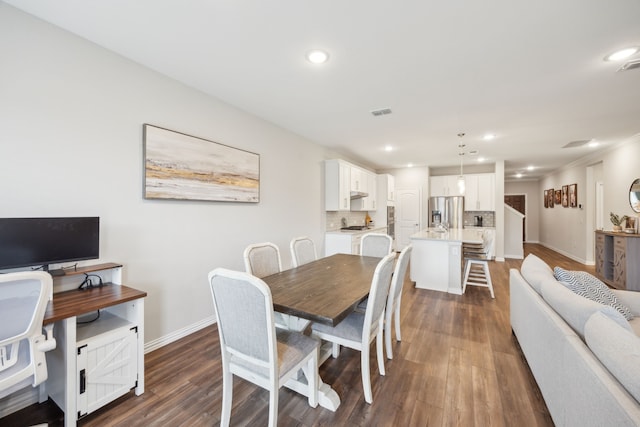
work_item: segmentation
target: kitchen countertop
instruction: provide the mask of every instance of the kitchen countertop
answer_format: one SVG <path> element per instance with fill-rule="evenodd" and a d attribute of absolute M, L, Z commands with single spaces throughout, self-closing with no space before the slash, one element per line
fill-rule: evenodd
<path fill-rule="evenodd" d="M 476 243 L 480 244 L 483 243 L 482 232 L 480 229 L 459 229 L 461 228 L 450 229 L 444 232 L 436 228 L 427 228 L 410 236 L 410 239 L 415 240 L 447 241 L 452 242 Z"/>
<path fill-rule="evenodd" d="M 382 232 L 386 233 L 387 229 L 386 227 L 374 227 L 376 226 L 361 230 L 339 230 L 341 229 L 336 230 L 326 231 L 326 234 L 351 234 L 353 235 L 369 233 L 374 232 Z"/>

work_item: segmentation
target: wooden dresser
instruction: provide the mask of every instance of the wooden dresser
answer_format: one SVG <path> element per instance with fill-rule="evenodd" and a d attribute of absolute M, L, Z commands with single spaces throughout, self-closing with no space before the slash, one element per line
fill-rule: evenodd
<path fill-rule="evenodd" d="M 617 289 L 625 289 L 629 290 L 640 291 L 640 234 L 631 234 L 608 231 L 602 231 L 598 230 L 596 233 L 595 254 L 596 262 L 596 275 L 607 284 Z"/>

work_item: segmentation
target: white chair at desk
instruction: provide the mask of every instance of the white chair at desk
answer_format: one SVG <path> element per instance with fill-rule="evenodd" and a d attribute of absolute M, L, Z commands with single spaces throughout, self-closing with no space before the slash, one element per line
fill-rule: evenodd
<path fill-rule="evenodd" d="M 0 275 L 0 398 L 4 397 L 30 385 L 36 387 L 48 378 L 45 352 L 55 348 L 56 342 L 52 335 L 51 327 L 47 331 L 47 337 L 43 333 L 43 321 L 48 302 L 52 299 L 52 277 L 48 273 L 36 271 L 34 272 L 17 272 Z"/>

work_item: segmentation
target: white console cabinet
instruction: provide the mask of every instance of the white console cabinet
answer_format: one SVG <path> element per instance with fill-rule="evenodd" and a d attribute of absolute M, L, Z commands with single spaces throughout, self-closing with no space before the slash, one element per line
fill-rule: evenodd
<path fill-rule="evenodd" d="M 55 278 L 55 282 L 75 280 L 79 284 L 83 278 L 82 274 L 90 274 L 99 283 L 98 276 L 110 277 L 110 283 L 103 279 L 103 286 L 97 286 L 82 290 L 75 289 L 56 293 L 45 314 L 45 324 L 53 324 L 57 348 L 47 353 L 48 377 L 40 396 L 48 394 L 65 413 L 65 426 L 74 426 L 79 419 L 134 389 L 137 396 L 144 392 L 144 299 L 146 293 L 121 284 L 121 265 L 109 263 L 79 269 L 59 278 Z"/>

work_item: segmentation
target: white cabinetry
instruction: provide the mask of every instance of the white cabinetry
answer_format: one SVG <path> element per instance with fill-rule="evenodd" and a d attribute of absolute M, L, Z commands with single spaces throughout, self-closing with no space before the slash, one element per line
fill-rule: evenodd
<path fill-rule="evenodd" d="M 334 232 L 329 232 L 325 234 L 325 256 L 329 256 L 338 253 L 359 255 L 362 236 L 368 233 L 386 233 L 386 227 L 380 227 L 361 231 L 349 232 L 342 232 L 338 231 Z"/>
<path fill-rule="evenodd" d="M 337 211 L 350 210 L 351 170 L 351 164 L 340 160 L 325 160 L 325 211 Z"/>
<path fill-rule="evenodd" d="M 491 173 L 487 173 L 485 174 L 475 174 L 465 175 L 466 186 L 465 199 L 465 211 L 495 211 L 495 174 Z"/>
<path fill-rule="evenodd" d="M 430 177 L 430 191 L 431 197 L 442 196 L 455 196 L 460 195 L 457 185 L 458 175 L 447 175 L 445 176 L 434 176 Z"/>
<path fill-rule="evenodd" d="M 395 180 L 394 176 L 388 174 L 379 175 L 382 179 L 382 183 L 386 186 L 387 198 L 387 202 L 392 202 L 391 205 L 393 205 L 395 201 Z M 389 205 L 389 203 L 386 204 Z"/>
<path fill-rule="evenodd" d="M 351 211 L 376 211 L 378 207 L 377 186 L 377 175 L 370 172 L 361 170 L 360 173 L 362 181 L 366 181 L 366 185 L 361 185 L 362 192 L 366 192 L 369 196 L 358 199 L 351 200 Z"/>
<path fill-rule="evenodd" d="M 367 187 L 368 183 L 366 174 L 367 172 L 355 166 L 351 166 L 350 185 L 350 190 L 360 192 L 367 192 Z"/>

